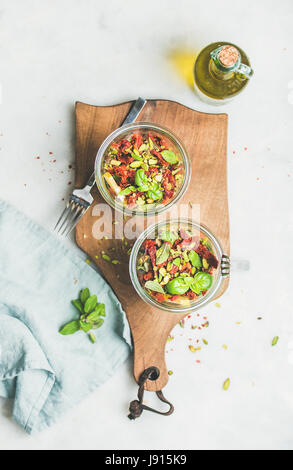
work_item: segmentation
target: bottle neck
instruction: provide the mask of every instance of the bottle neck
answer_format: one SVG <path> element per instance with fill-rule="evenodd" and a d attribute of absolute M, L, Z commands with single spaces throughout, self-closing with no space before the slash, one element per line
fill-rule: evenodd
<path fill-rule="evenodd" d="M 211 75 L 215 78 L 219 80 L 227 80 L 231 79 L 234 75 L 234 70 L 223 70 L 223 69 L 218 67 L 218 66 L 214 61 L 212 58 L 210 61 L 209 68 Z"/>
<path fill-rule="evenodd" d="M 227 80 L 233 77 L 235 72 L 238 68 L 241 62 L 241 57 L 239 51 L 235 47 L 226 45 L 219 47 L 215 50 L 210 53 L 211 57 L 210 64 L 210 72 L 216 79 L 221 80 Z"/>

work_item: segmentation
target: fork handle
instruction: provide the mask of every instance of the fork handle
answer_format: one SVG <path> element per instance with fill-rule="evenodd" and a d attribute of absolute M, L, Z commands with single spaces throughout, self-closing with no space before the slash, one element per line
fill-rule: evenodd
<path fill-rule="evenodd" d="M 146 99 L 139 97 L 133 104 L 130 109 L 126 117 L 121 124 L 121 126 L 127 124 L 134 122 L 144 107 L 147 101 Z M 85 187 L 89 187 L 89 190 L 91 190 L 95 183 L 95 172 L 93 172 L 90 177 Z"/>
<path fill-rule="evenodd" d="M 134 103 L 130 109 L 126 117 L 123 121 L 121 125 L 121 126 L 127 124 L 134 122 L 137 118 L 140 113 L 144 107 L 147 101 L 143 98 L 139 97 Z"/>
<path fill-rule="evenodd" d="M 95 183 L 95 172 L 93 172 L 90 177 L 85 187 L 85 188 L 87 187 L 91 188 L 88 190 L 91 190 Z"/>

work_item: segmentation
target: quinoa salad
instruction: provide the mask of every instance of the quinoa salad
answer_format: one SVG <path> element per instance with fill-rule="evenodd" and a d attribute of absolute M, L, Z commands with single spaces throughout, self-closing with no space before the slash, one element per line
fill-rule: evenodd
<path fill-rule="evenodd" d="M 161 136 L 149 132 L 143 133 L 134 132 L 127 138 L 123 138 L 111 144 L 107 151 L 102 168 L 102 173 L 106 186 L 112 197 L 118 198 L 123 205 L 130 209 L 135 209 L 146 210 L 151 207 L 155 207 L 159 205 L 165 205 L 171 201 L 177 193 L 181 186 L 184 178 L 184 167 L 181 155 L 174 151 L 166 139 Z"/>
<path fill-rule="evenodd" d="M 189 229 L 175 227 L 177 228 L 165 228 L 160 230 L 155 239 L 148 239 L 144 241 L 137 259 L 137 273 L 139 282 L 148 294 L 159 302 L 173 302 L 178 304 L 187 305 L 203 297 L 212 287 L 219 262 L 214 254 L 212 246 L 207 238 L 202 234 L 198 234 L 194 235 Z"/>

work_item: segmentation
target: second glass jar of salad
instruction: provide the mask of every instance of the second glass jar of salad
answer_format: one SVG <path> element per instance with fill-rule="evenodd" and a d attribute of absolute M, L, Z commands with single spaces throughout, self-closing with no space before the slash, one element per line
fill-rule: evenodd
<path fill-rule="evenodd" d="M 189 220 L 180 219 L 156 224 L 145 230 L 137 240 L 131 252 L 130 265 L 130 274 L 132 282 L 138 294 L 148 303 L 161 309 L 176 312 L 192 311 L 207 303 L 217 295 L 223 279 L 223 258 L 225 266 L 225 275 L 229 273 L 229 258 L 224 255 L 220 244 L 214 235 L 205 227 Z"/>

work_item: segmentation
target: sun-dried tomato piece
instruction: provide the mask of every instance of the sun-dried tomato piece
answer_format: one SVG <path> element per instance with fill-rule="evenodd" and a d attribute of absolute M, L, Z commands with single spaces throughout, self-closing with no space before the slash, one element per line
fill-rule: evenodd
<path fill-rule="evenodd" d="M 190 248 L 191 250 L 191 248 L 195 250 L 196 248 L 197 246 L 198 248 L 199 242 L 200 240 L 198 236 L 193 236 L 193 237 L 186 239 L 185 239 L 178 243 L 178 246 L 184 250 Z"/>
<path fill-rule="evenodd" d="M 187 295 L 190 300 L 193 300 L 197 298 L 197 296 L 193 291 L 189 290 L 186 295 Z"/>
<path fill-rule="evenodd" d="M 156 245 L 156 241 L 154 240 L 149 239 L 145 240 L 144 244 L 145 248 L 148 248 L 150 246 L 154 246 Z"/>
<path fill-rule="evenodd" d="M 176 273 L 179 269 L 179 267 L 174 264 L 173 263 L 171 270 L 169 272 L 171 275 Z"/>
<path fill-rule="evenodd" d="M 210 252 L 206 246 L 201 243 L 198 246 L 195 251 L 202 257 L 206 259 L 209 265 L 215 268 L 219 267 L 218 266 L 218 261 L 216 257 Z"/>
<path fill-rule="evenodd" d="M 158 269 L 159 268 L 167 266 L 168 261 L 167 260 L 162 263 L 161 264 L 157 264 Z"/>
<path fill-rule="evenodd" d="M 152 263 L 154 267 L 156 264 L 156 252 L 157 250 L 155 246 L 152 246 L 148 248 L 148 252 Z"/>
<path fill-rule="evenodd" d="M 134 195 L 129 195 L 127 199 L 127 203 L 130 208 L 134 207 L 136 206 L 136 202 L 139 196 L 135 193 Z"/>
<path fill-rule="evenodd" d="M 153 274 L 152 271 L 150 271 L 143 276 L 145 281 L 151 280 L 153 278 Z"/>
<path fill-rule="evenodd" d="M 155 297 L 156 297 L 156 298 L 159 302 L 163 302 L 165 300 L 165 296 L 163 294 L 159 293 L 157 293 Z"/>
<path fill-rule="evenodd" d="M 182 269 L 181 272 L 186 272 L 191 273 L 192 269 L 192 267 L 190 263 L 188 262 L 184 264 Z"/>
<path fill-rule="evenodd" d="M 117 155 L 118 160 L 126 164 L 128 164 L 134 161 L 134 159 L 130 154 L 124 153 L 119 153 L 121 154 Z"/>
<path fill-rule="evenodd" d="M 153 140 L 158 147 L 160 147 L 162 143 L 162 138 L 160 136 L 156 135 L 153 137 Z"/>
<path fill-rule="evenodd" d="M 169 169 L 165 169 L 163 176 L 162 187 L 163 185 L 164 193 L 164 197 L 163 201 L 165 202 L 173 197 L 174 193 L 174 189 L 176 184 L 175 181 L 174 177 Z"/>
<path fill-rule="evenodd" d="M 157 167 L 149 167 L 148 171 L 146 172 L 147 176 L 151 176 L 157 174 L 159 170 L 158 169 Z"/>
<path fill-rule="evenodd" d="M 149 254 L 151 261 L 154 267 L 156 264 L 156 253 L 157 249 L 154 240 L 146 240 L 145 245 L 145 252 Z"/>
<path fill-rule="evenodd" d="M 119 146 L 121 151 L 122 151 L 131 147 L 131 143 L 126 139 L 122 139 L 120 142 L 120 146 Z"/>
<path fill-rule="evenodd" d="M 179 297 L 180 299 L 180 295 L 173 295 L 172 298 L 171 296 L 169 300 L 172 301 L 176 301 Z"/>
<path fill-rule="evenodd" d="M 123 164 L 118 167 L 115 167 L 113 170 L 115 175 L 119 177 L 121 181 L 121 183 L 120 185 L 124 186 L 128 184 L 132 184 L 135 178 L 135 170 L 132 169 L 128 170 L 125 164 Z"/>
<path fill-rule="evenodd" d="M 136 133 L 134 133 L 131 139 L 131 144 L 133 145 L 134 149 L 136 149 L 138 150 L 143 143 L 143 139 L 141 135 Z"/>

